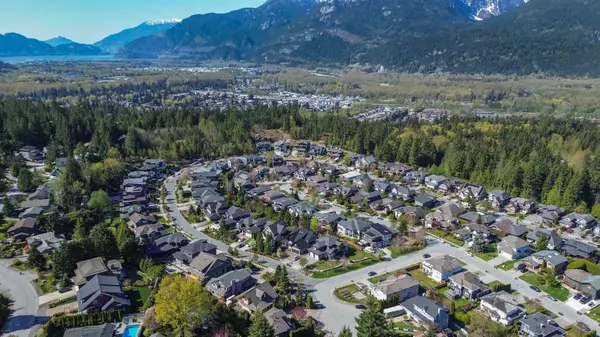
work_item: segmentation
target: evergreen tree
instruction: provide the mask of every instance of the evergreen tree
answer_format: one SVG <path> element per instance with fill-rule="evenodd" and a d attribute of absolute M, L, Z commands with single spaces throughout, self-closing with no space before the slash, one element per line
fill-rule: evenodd
<path fill-rule="evenodd" d="M 36 247 L 31 247 L 29 251 L 27 262 L 29 265 L 35 268 L 40 269 L 44 268 L 46 264 L 46 257 L 42 254 L 39 251 Z"/>
<path fill-rule="evenodd" d="M 377 305 L 372 297 L 369 297 L 366 310 L 362 311 L 359 316 L 355 319 L 357 324 L 356 329 L 357 333 L 357 337 L 387 337 L 391 335 L 388 329 L 387 321 L 383 313 Z"/>
<path fill-rule="evenodd" d="M 264 315 L 261 311 L 256 311 L 251 319 L 252 323 L 250 327 L 248 337 L 274 337 L 274 331 Z"/>
<path fill-rule="evenodd" d="M 339 337 L 352 337 L 352 333 L 349 327 L 345 326 L 344 326 L 340 332 L 338 336 Z"/>
<path fill-rule="evenodd" d="M 37 187 L 34 182 L 34 176 L 32 172 L 25 168 L 19 170 L 19 172 L 17 186 L 20 192 L 33 192 L 36 188 Z"/>
<path fill-rule="evenodd" d="M 119 251 L 116 239 L 112 232 L 103 224 L 97 224 L 90 232 L 89 239 L 96 254 L 106 259 L 113 259 L 119 257 Z"/>

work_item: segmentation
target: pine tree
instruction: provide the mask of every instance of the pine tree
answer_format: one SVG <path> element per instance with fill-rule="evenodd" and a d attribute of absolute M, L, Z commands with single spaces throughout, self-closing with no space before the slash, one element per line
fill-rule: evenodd
<path fill-rule="evenodd" d="M 252 318 L 252 323 L 250 327 L 248 337 L 274 337 L 274 331 L 264 315 L 261 311 L 257 311 Z"/>
<path fill-rule="evenodd" d="M 338 336 L 339 337 L 352 337 L 352 333 L 349 327 L 345 326 L 344 326 L 340 332 Z"/>
<path fill-rule="evenodd" d="M 383 313 L 377 305 L 372 297 L 369 297 L 366 310 L 362 311 L 359 316 L 355 319 L 357 324 L 356 329 L 357 333 L 357 337 L 387 337 L 391 335 L 388 329 L 387 321 Z"/>
<path fill-rule="evenodd" d="M 29 265 L 35 268 L 40 269 L 44 268 L 46 264 L 46 257 L 42 254 L 39 251 L 36 247 L 31 247 L 29 251 L 27 262 Z"/>

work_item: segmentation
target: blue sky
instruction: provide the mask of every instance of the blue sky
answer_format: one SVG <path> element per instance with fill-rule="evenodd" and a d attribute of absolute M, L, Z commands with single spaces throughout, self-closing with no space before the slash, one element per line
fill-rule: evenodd
<path fill-rule="evenodd" d="M 170 19 L 175 18 L 183 19 L 192 15 L 213 12 L 221 13 L 244 7 L 257 7 L 266 0 L 2 0 L 2 8 L 0 12 L 0 33 L 15 32 L 37 39 L 44 40 L 60 35 L 81 43 L 94 43 L 107 36 L 123 29 L 132 27 L 148 20 Z"/>

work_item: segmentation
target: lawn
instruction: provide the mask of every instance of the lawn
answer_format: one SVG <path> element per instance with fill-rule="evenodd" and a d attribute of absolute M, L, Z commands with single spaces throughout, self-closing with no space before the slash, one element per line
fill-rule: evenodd
<path fill-rule="evenodd" d="M 446 231 L 438 229 L 429 229 L 428 232 L 445 240 L 453 244 L 461 247 L 464 245 L 464 241 L 459 239 L 458 239 L 451 234 L 453 233 L 447 233 Z"/>
<path fill-rule="evenodd" d="M 466 305 L 470 303 L 470 301 L 466 299 L 462 298 L 460 298 L 452 300 L 448 298 L 445 297 L 445 292 L 450 289 L 450 286 L 446 286 L 439 289 L 437 289 L 437 293 L 443 296 L 445 301 L 451 301 L 455 303 L 455 307 L 458 308 L 464 307 Z"/>
<path fill-rule="evenodd" d="M 346 254 L 346 258 L 349 260 L 358 260 L 362 259 L 366 257 L 373 257 L 374 255 L 358 249 L 352 246 L 348 246 L 348 249 Z"/>
<path fill-rule="evenodd" d="M 361 299 L 357 299 L 352 295 L 355 293 L 360 292 L 360 290 L 355 284 L 351 284 L 335 289 L 334 294 L 337 298 L 345 302 L 353 303 L 358 304 L 366 304 L 367 300 L 367 298 Z"/>
<path fill-rule="evenodd" d="M 359 269 L 376 264 L 383 260 L 376 258 L 372 258 L 374 259 L 370 259 L 355 263 L 349 263 L 342 267 L 334 269 L 330 271 L 324 272 L 313 272 L 311 276 L 314 278 L 321 279 L 327 278 L 335 276 Z"/>
<path fill-rule="evenodd" d="M 582 259 L 578 259 L 571 263 L 567 266 L 567 269 L 581 269 L 585 270 L 591 274 L 594 275 L 600 275 L 600 266 L 597 265 L 589 261 Z"/>
<path fill-rule="evenodd" d="M 410 271 L 409 274 L 410 275 L 417 280 L 424 289 L 428 289 L 431 287 L 435 287 L 439 285 L 437 282 L 431 279 L 427 276 L 419 269 L 417 269 Z"/>
<path fill-rule="evenodd" d="M 392 258 L 396 258 L 425 248 L 425 245 L 400 246 L 392 245 L 388 247 L 387 247 L 391 252 Z"/>
<path fill-rule="evenodd" d="M 0 225 L 0 240 L 5 240 L 6 238 L 6 233 L 9 228 L 13 226 L 15 222 L 13 221 L 6 221 L 1 224 Z"/>
<path fill-rule="evenodd" d="M 141 309 L 149 296 L 152 290 L 147 287 L 134 287 L 125 291 L 125 293 L 131 302 L 131 312 L 136 313 Z"/>
<path fill-rule="evenodd" d="M 57 290 L 55 284 L 56 284 L 56 280 L 52 273 L 43 273 L 39 272 L 38 277 L 35 281 L 35 283 L 38 287 L 43 293 L 49 293 L 53 292 Z"/>
<path fill-rule="evenodd" d="M 326 269 L 332 268 L 336 266 L 341 265 L 343 262 L 336 260 L 327 260 L 323 261 L 319 261 L 313 264 L 313 268 L 319 271 L 328 270 Z"/>
<path fill-rule="evenodd" d="M 514 265 L 520 260 L 510 260 L 497 265 L 497 267 L 506 271 L 514 269 Z"/>
<path fill-rule="evenodd" d="M 548 287 L 543 284 L 542 276 L 535 273 L 530 272 L 519 277 L 526 282 L 539 288 L 543 291 L 561 301 L 566 301 L 569 295 L 569 291 L 561 286 L 555 287 Z"/>
<path fill-rule="evenodd" d="M 368 281 L 372 283 L 373 284 L 378 284 L 376 283 L 383 279 L 387 279 L 390 276 L 395 275 L 399 273 L 404 273 L 405 271 L 405 269 L 399 269 L 397 270 L 396 270 L 379 275 L 377 275 L 368 279 Z"/>
<path fill-rule="evenodd" d="M 497 245 L 496 243 L 492 243 L 485 248 L 487 249 L 483 252 L 478 252 L 473 249 L 469 249 L 469 253 L 470 252 L 482 259 L 486 261 L 488 261 L 498 256 L 497 249 Z"/>
<path fill-rule="evenodd" d="M 401 334 L 413 335 L 416 328 L 412 325 L 404 321 L 399 321 L 401 322 L 396 322 L 392 325 L 394 325 L 394 332 Z"/>
<path fill-rule="evenodd" d="M 586 315 L 591 318 L 598 322 L 600 322 L 600 306 L 598 306 L 588 312 Z"/>

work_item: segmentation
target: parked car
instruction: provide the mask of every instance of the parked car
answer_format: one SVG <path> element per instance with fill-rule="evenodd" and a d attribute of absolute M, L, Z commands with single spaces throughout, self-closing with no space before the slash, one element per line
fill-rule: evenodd
<path fill-rule="evenodd" d="M 558 300 L 554 297 L 549 295 L 548 298 L 551 300 L 556 302 Z"/>
<path fill-rule="evenodd" d="M 371 272 L 368 272 L 368 276 L 373 276 L 377 274 L 377 273 L 373 271 L 369 271 Z"/>
<path fill-rule="evenodd" d="M 575 300 L 579 300 L 583 295 L 581 293 L 577 293 L 574 297 Z"/>
<path fill-rule="evenodd" d="M 532 285 L 531 284 L 530 288 L 535 291 L 539 293 L 540 292 L 542 291 L 537 287 Z"/>
<path fill-rule="evenodd" d="M 588 297 L 583 297 L 580 301 L 581 304 L 585 304 L 589 302 L 591 299 Z"/>
<path fill-rule="evenodd" d="M 245 245 L 243 244 L 239 244 L 238 247 L 240 249 L 244 247 Z"/>
<path fill-rule="evenodd" d="M 59 294 L 60 293 L 64 293 L 69 291 L 70 290 L 72 289 L 69 287 L 62 287 L 58 289 Z"/>
<path fill-rule="evenodd" d="M 367 307 L 365 305 L 361 304 L 357 304 L 355 307 L 356 309 L 363 310 L 367 309 Z"/>
<path fill-rule="evenodd" d="M 300 258 L 300 256 L 298 255 L 294 257 L 293 261 L 298 261 Z"/>
<path fill-rule="evenodd" d="M 576 324 L 579 329 L 584 331 L 587 332 L 591 331 L 591 330 L 588 325 L 583 322 L 578 321 Z"/>
<path fill-rule="evenodd" d="M 596 303 L 592 301 L 591 300 L 588 304 L 588 306 L 593 307 L 594 307 Z"/>
<path fill-rule="evenodd" d="M 423 254 L 423 258 L 429 258 L 432 256 L 430 254 L 426 253 L 427 254 Z"/>

